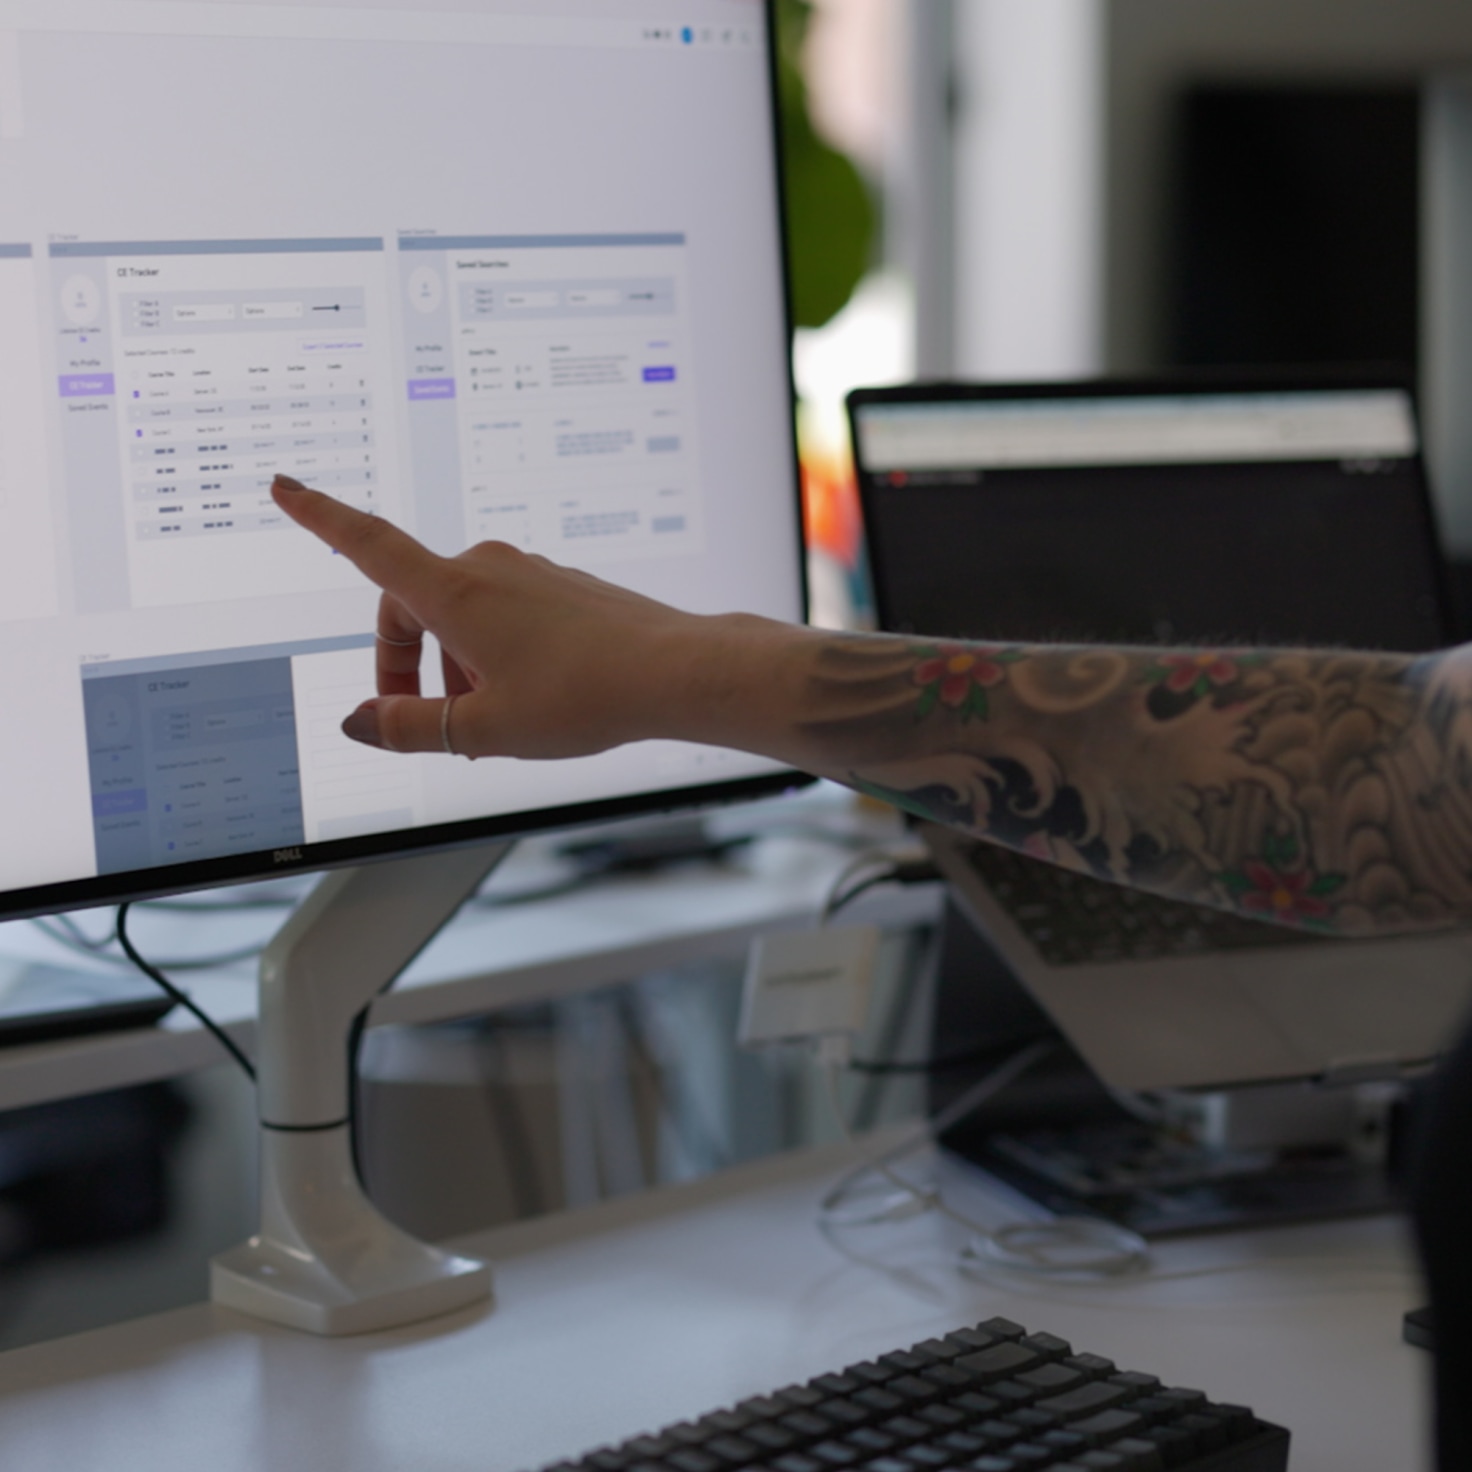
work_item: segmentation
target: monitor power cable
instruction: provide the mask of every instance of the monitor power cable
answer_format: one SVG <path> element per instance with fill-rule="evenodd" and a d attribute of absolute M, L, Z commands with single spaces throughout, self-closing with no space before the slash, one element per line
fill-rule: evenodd
<path fill-rule="evenodd" d="M 125 902 L 119 906 L 116 919 L 116 940 L 130 962 L 177 1004 L 193 1015 L 220 1044 L 246 1074 L 254 1085 L 257 1072 L 252 1062 L 223 1028 L 192 1000 L 189 994 L 173 983 L 160 968 L 149 961 L 138 951 L 128 933 L 128 920 L 132 902 Z"/>

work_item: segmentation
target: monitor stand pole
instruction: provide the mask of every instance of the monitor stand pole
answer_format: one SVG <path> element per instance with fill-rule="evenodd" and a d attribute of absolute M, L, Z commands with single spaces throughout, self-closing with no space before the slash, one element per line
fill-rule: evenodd
<path fill-rule="evenodd" d="M 261 958 L 257 1066 L 261 1133 L 261 1224 L 257 1235 L 212 1260 L 211 1297 L 219 1304 L 301 1330 L 330 1336 L 385 1329 L 459 1309 L 490 1296 L 491 1272 L 485 1263 L 446 1252 L 415 1239 L 382 1216 L 363 1193 L 352 1155 L 350 1049 L 356 1020 L 452 916 L 512 847 L 510 841 L 380 863 L 327 874 L 279 932 Z"/>

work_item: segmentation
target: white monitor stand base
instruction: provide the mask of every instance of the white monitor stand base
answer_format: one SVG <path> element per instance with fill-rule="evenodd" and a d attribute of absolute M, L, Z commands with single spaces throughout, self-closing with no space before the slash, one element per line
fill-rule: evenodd
<path fill-rule="evenodd" d="M 384 1218 L 367 1198 L 356 1175 L 351 1142 L 349 1053 L 355 1021 L 471 895 L 512 846 L 506 842 L 376 864 L 328 874 L 267 947 L 260 966 L 260 1023 L 257 1067 L 261 1122 L 261 1225 L 257 1235 L 212 1260 L 211 1296 L 218 1304 L 297 1329 L 328 1336 L 391 1328 L 467 1307 L 491 1295 L 490 1267 L 420 1242 Z"/>

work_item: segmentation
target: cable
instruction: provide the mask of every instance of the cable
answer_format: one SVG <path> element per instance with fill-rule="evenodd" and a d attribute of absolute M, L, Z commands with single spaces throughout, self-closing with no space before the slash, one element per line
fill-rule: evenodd
<path fill-rule="evenodd" d="M 833 916 L 863 893 L 883 883 L 892 882 L 908 885 L 938 880 L 940 875 L 928 858 L 897 857 L 892 850 L 873 848 L 860 852 L 842 868 L 831 884 L 819 917 L 819 926 L 826 926 Z"/>
<path fill-rule="evenodd" d="M 932 1209 L 963 1227 L 970 1235 L 961 1253 L 961 1268 L 984 1261 L 1026 1275 L 1053 1278 L 1117 1277 L 1140 1271 L 1148 1264 L 1148 1245 L 1139 1235 L 1117 1224 L 1089 1217 L 1056 1217 L 1048 1221 L 1011 1223 L 992 1231 L 950 1206 L 940 1190 L 917 1185 L 894 1169 L 892 1163 L 941 1133 L 1026 1072 L 1057 1047 L 1051 1040 L 1042 1040 L 1016 1052 L 925 1124 L 923 1128 L 880 1155 L 870 1156 L 850 1127 L 839 1097 L 838 1078 L 848 1040 L 820 1040 L 818 1055 L 832 1112 L 846 1141 L 862 1159 L 861 1165 L 841 1179 L 820 1202 L 820 1225 L 825 1228 L 891 1223 Z M 857 1215 L 839 1212 L 855 1185 L 869 1174 L 877 1174 L 895 1190 Z"/>
<path fill-rule="evenodd" d="M 255 1067 L 229 1035 L 190 998 L 188 994 L 173 984 L 159 968 L 148 961 L 137 951 L 128 934 L 127 921 L 132 902 L 125 902 L 119 906 L 116 919 L 116 939 L 129 961 L 177 1004 L 185 1008 L 211 1033 L 254 1083 L 256 1079 Z"/>

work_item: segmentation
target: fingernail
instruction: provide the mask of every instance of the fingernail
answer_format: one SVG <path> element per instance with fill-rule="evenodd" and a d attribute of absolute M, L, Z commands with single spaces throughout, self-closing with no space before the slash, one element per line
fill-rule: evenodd
<path fill-rule="evenodd" d="M 308 489 L 305 485 L 290 477 L 283 474 L 277 474 L 274 479 L 273 487 L 290 492 L 302 492 Z"/>
<path fill-rule="evenodd" d="M 386 749 L 382 736 L 378 711 L 373 705 L 368 704 L 358 708 L 345 719 L 341 728 L 344 734 L 354 741 L 377 748 Z"/>

